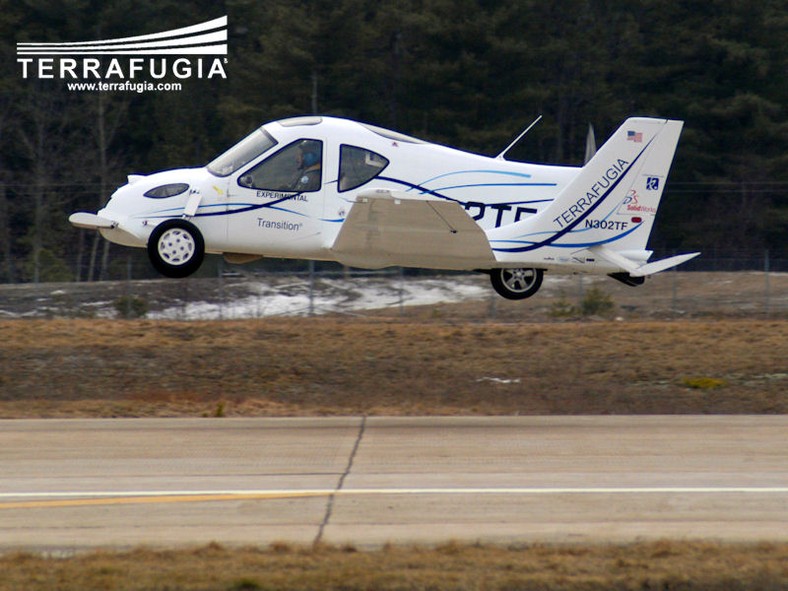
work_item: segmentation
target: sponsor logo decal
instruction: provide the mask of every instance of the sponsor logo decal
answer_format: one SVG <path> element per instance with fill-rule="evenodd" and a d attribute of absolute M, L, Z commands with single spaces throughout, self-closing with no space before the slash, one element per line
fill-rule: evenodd
<path fill-rule="evenodd" d="M 634 212 L 655 214 L 658 208 L 639 203 L 639 194 L 635 189 L 631 189 L 623 202 L 623 210 L 619 210 L 619 213 L 630 213 Z"/>

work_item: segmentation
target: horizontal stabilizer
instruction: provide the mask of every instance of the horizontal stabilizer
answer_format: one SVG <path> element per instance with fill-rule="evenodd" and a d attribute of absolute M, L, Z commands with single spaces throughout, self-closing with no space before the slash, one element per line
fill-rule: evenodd
<path fill-rule="evenodd" d="M 69 218 L 69 222 L 76 227 L 88 229 L 114 228 L 117 224 L 114 222 L 101 217 L 95 214 L 84 212 L 78 212 L 73 214 Z"/>
<path fill-rule="evenodd" d="M 362 192 L 353 204 L 331 249 L 337 260 L 347 265 L 365 268 L 381 268 L 389 266 L 422 267 L 460 270 L 490 267 L 495 260 L 485 233 L 457 202 L 419 197 L 400 192 L 380 189 Z"/>
<path fill-rule="evenodd" d="M 700 254 L 699 252 L 678 255 L 650 263 L 644 264 L 638 264 L 634 261 L 626 257 L 622 254 L 604 246 L 598 246 L 588 249 L 595 255 L 617 266 L 623 271 L 634 277 L 643 277 L 663 271 L 688 261 Z"/>
<path fill-rule="evenodd" d="M 674 256 L 647 264 L 640 267 L 635 272 L 629 273 L 635 277 L 642 277 L 655 274 L 673 267 L 688 261 L 697 256 L 700 255 L 700 252 L 695 252 Z"/>

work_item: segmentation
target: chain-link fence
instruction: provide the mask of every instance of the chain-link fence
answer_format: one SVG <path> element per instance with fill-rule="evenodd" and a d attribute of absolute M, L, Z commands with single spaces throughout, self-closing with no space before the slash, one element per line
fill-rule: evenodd
<path fill-rule="evenodd" d="M 455 320 L 539 321 L 594 317 L 613 318 L 676 318 L 718 316 L 753 316 L 775 318 L 788 316 L 788 275 L 785 271 L 785 260 L 743 253 L 736 257 L 705 257 L 651 278 L 642 287 L 629 287 L 604 276 L 546 274 L 542 290 L 529 300 L 512 302 L 497 296 L 484 273 L 435 273 L 402 269 L 368 272 L 327 264 L 266 261 L 240 266 L 225 264 L 220 257 L 210 257 L 199 276 L 178 280 L 153 278 L 148 262 L 135 251 L 130 251 L 124 265 L 115 266 L 113 280 L 0 284 L 0 318 L 58 317 L 167 319 L 172 320 L 226 320 L 301 315 L 344 314 Z"/>

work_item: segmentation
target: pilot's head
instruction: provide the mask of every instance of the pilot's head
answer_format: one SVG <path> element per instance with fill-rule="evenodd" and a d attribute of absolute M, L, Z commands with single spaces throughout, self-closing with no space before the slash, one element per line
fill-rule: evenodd
<path fill-rule="evenodd" d="M 313 141 L 305 140 L 299 144 L 297 152 L 297 162 L 299 167 L 303 169 L 309 168 L 320 162 L 319 146 L 318 148 Z"/>
<path fill-rule="evenodd" d="M 316 164 L 319 160 L 317 153 L 311 150 L 303 150 L 302 162 L 304 167 L 308 168 Z"/>

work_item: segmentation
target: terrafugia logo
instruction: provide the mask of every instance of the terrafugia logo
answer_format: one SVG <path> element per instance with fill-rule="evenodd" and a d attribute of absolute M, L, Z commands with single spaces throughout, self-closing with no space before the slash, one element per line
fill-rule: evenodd
<path fill-rule="evenodd" d="M 64 43 L 17 43 L 17 61 L 21 67 L 21 74 L 24 79 L 50 79 L 67 81 L 70 90 L 134 90 L 138 92 L 149 90 L 179 90 L 181 85 L 154 81 L 195 78 L 204 79 L 227 77 L 224 67 L 228 59 L 216 57 L 210 58 L 195 56 L 212 56 L 227 55 L 227 15 L 216 19 L 191 26 L 152 34 L 105 40 Z"/>

